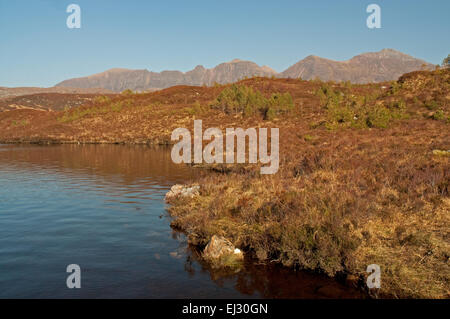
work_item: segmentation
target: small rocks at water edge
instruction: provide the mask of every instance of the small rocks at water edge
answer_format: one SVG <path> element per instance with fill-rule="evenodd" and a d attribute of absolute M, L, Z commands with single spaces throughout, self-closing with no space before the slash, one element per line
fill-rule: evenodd
<path fill-rule="evenodd" d="M 214 266 L 219 267 L 234 267 L 239 265 L 243 261 L 244 257 L 242 251 L 234 246 L 230 241 L 225 238 L 221 236 L 214 235 L 209 242 L 205 248 L 203 252 L 203 258 L 208 261 Z"/>
<path fill-rule="evenodd" d="M 189 186 L 177 184 L 173 186 L 172 186 L 170 190 L 165 196 L 166 203 L 173 199 L 180 197 L 187 197 L 192 198 L 197 195 L 199 194 L 199 192 L 200 186 L 196 185 L 192 186 Z"/>

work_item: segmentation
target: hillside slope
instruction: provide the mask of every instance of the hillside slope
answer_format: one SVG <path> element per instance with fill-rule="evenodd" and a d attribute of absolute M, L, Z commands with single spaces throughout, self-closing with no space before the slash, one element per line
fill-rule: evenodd
<path fill-rule="evenodd" d="M 20 96 L 38 94 L 48 93 L 71 94 L 105 94 L 114 93 L 111 91 L 106 89 L 96 88 L 89 88 L 67 87 L 52 87 L 48 88 L 34 87 L 0 87 L 0 100 L 17 97 Z"/>
<path fill-rule="evenodd" d="M 200 186 L 200 194 L 193 198 L 183 198 L 172 201 L 169 210 L 173 218 L 172 226 L 185 231 L 191 244 L 203 247 L 215 233 L 223 235 L 248 255 L 262 262 L 276 262 L 295 269 L 307 269 L 346 279 L 346 283 L 365 288 L 367 265 L 376 264 L 381 268 L 381 288 L 369 293 L 387 297 L 450 298 L 450 183 L 450 69 L 408 73 L 395 82 L 361 85 L 291 79 L 250 78 L 236 84 L 210 87 L 178 86 L 151 93 L 135 94 L 128 92 L 119 95 L 98 97 L 79 107 L 57 112 L 18 110 L 0 113 L 0 142 L 171 144 L 170 135 L 175 128 L 184 127 L 192 131 L 194 119 L 203 119 L 203 128 L 252 127 L 277 127 L 280 131 L 280 168 L 275 175 L 260 175 L 260 164 L 223 164 L 197 165 L 205 170 L 196 181 Z"/>
<path fill-rule="evenodd" d="M 52 111 L 59 111 L 70 108 L 83 105 L 99 96 L 103 96 L 104 95 L 99 93 L 95 94 L 59 93 L 36 93 L 38 94 L 21 95 L 10 97 L 0 99 L 0 112 L 5 111 L 17 110 L 22 109 Z"/>

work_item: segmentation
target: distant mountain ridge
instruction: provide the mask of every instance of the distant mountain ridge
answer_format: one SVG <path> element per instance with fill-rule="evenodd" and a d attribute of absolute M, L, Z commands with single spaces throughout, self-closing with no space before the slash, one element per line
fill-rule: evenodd
<path fill-rule="evenodd" d="M 335 61 L 311 55 L 293 65 L 284 71 L 279 73 L 267 66 L 260 66 L 253 62 L 236 59 L 232 61 L 220 64 L 213 68 L 207 69 L 200 65 L 188 72 L 172 71 L 153 72 L 147 70 L 113 69 L 100 73 L 85 77 L 70 79 L 58 83 L 55 87 L 92 88 L 102 88 L 117 92 L 127 89 L 142 91 L 166 88 L 175 85 L 190 85 L 194 86 L 231 83 L 246 77 L 259 76 L 273 76 L 287 78 L 301 78 L 307 80 L 317 78 L 322 80 L 347 81 L 358 83 L 380 82 L 393 80 L 397 80 L 402 74 L 418 70 L 424 67 L 428 69 L 434 65 L 392 49 L 384 49 L 378 52 L 371 52 L 358 55 L 346 61 Z"/>
<path fill-rule="evenodd" d="M 228 83 L 235 82 L 245 77 L 258 76 L 276 76 L 277 72 L 266 66 L 261 67 L 253 62 L 235 59 L 233 61 L 220 64 L 213 69 L 207 69 L 199 65 L 189 72 L 171 71 L 153 72 L 146 70 L 113 69 L 100 73 L 85 77 L 66 80 L 56 85 L 60 87 L 99 88 L 107 88 L 113 91 L 119 92 L 126 89 L 139 90 L 161 89 L 177 85 L 191 85 L 195 86 L 206 85 L 211 85 L 215 83 Z"/>
<path fill-rule="evenodd" d="M 402 74 L 418 70 L 425 66 L 428 69 L 434 67 L 434 65 L 392 49 L 384 49 L 378 52 L 365 53 L 354 57 L 346 61 L 335 61 L 315 56 L 309 56 L 295 64 L 280 74 L 281 77 L 290 78 L 296 78 L 300 77 L 307 80 L 312 79 L 317 77 L 323 80 L 348 81 L 355 83 L 360 83 L 381 82 L 393 80 L 397 80 Z"/>

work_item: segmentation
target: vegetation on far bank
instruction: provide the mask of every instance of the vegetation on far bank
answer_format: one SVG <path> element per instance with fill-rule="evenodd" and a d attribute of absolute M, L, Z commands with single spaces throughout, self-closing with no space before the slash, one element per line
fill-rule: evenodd
<path fill-rule="evenodd" d="M 175 199 L 169 210 L 173 217 L 173 226 L 184 230 L 192 243 L 203 247 L 213 235 L 223 235 L 247 253 L 262 261 L 276 261 L 290 267 L 315 270 L 333 276 L 349 275 L 364 283 L 367 264 L 380 264 L 382 272 L 381 296 L 445 298 L 450 296 L 450 200 L 449 196 L 450 166 L 448 152 L 450 148 L 450 69 L 408 73 L 396 81 L 387 83 L 360 85 L 313 80 L 253 78 L 231 85 L 217 85 L 213 87 L 178 86 L 152 93 L 125 92 L 117 96 L 99 97 L 82 106 L 59 112 L 44 112 L 21 110 L 0 113 L 0 140 L 4 142 L 34 142 L 43 141 L 73 143 L 146 143 L 169 144 L 171 131 L 179 127 L 193 128 L 193 119 L 203 119 L 203 127 L 280 127 L 280 169 L 276 175 L 260 176 L 258 165 L 208 165 L 209 170 L 197 181 L 201 186 L 200 195 L 191 199 Z"/>

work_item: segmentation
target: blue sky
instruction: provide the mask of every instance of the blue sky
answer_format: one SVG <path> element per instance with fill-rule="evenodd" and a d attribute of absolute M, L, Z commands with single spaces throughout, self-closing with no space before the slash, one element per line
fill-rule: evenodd
<path fill-rule="evenodd" d="M 344 60 L 362 52 L 377 51 L 383 48 L 392 48 L 436 64 L 450 53 L 450 18 L 450 0 L 421 1 L 417 0 L 373 0 L 369 1 L 351 0 L 317 0 L 313 1 L 289 0 L 230 0 L 226 1 L 208 0 L 177 1 L 173 0 L 156 1 L 148 0 L 0 0 L 0 86 L 52 86 L 65 79 L 93 74 L 115 67 L 138 69 L 148 69 L 153 71 L 172 70 L 188 71 L 200 63 L 209 68 L 223 62 L 238 58 L 253 61 L 261 65 L 268 65 L 276 70 L 281 71 L 311 54 L 337 60 Z M 374 2 L 381 7 L 382 29 L 368 29 L 366 25 L 366 6 Z M 81 29 L 68 29 L 66 25 L 66 7 L 73 2 L 81 7 Z"/>

